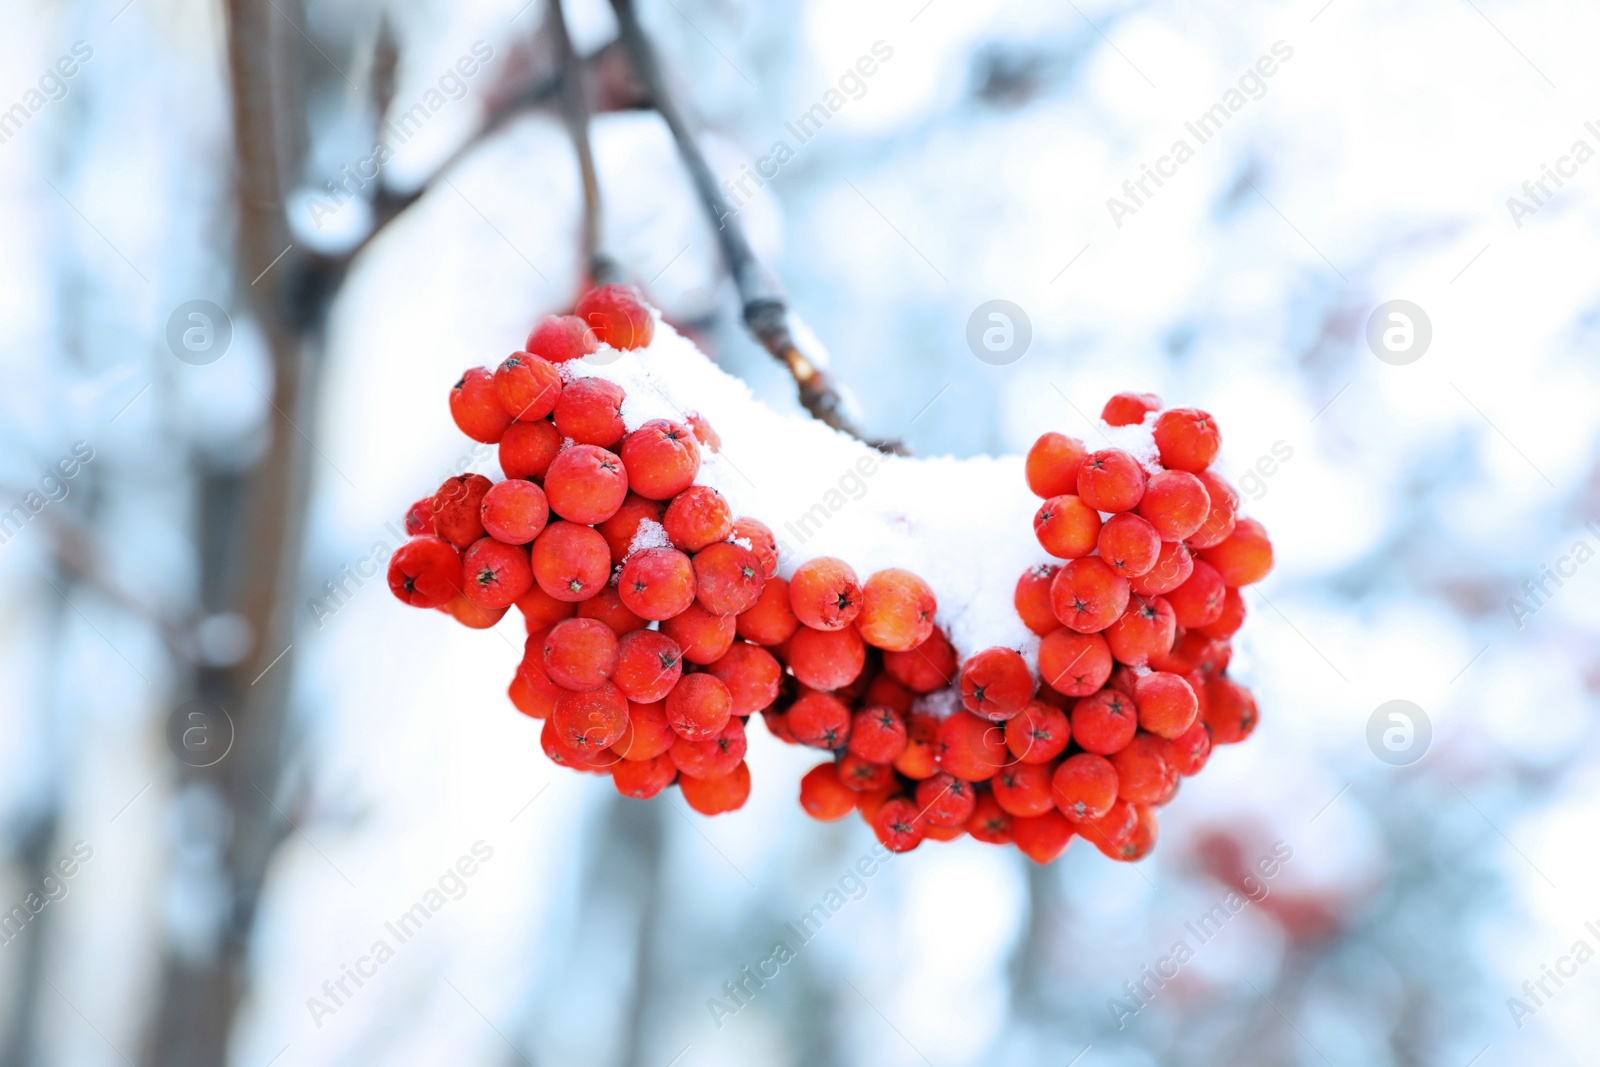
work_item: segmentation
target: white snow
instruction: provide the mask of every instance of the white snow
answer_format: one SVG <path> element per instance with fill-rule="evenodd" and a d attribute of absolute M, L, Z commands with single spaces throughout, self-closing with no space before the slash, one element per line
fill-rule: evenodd
<path fill-rule="evenodd" d="M 642 519 L 637 527 L 624 560 L 636 553 L 646 549 L 671 547 L 671 542 L 662 524 L 650 519 Z"/>
<path fill-rule="evenodd" d="M 885 454 L 814 419 L 775 411 L 754 397 L 745 383 L 720 370 L 689 341 L 658 318 L 651 346 L 619 353 L 607 346 L 588 359 L 563 365 L 564 375 L 606 377 L 626 389 L 621 415 L 630 430 L 655 417 L 686 421 L 688 411 L 698 411 L 722 437 L 721 452 L 703 451 L 698 483 L 713 486 L 727 498 L 735 514 L 757 518 L 772 528 L 779 545 L 780 574 L 787 578 L 805 560 L 830 555 L 847 561 L 862 579 L 885 567 L 906 568 L 925 578 L 938 598 L 937 621 L 962 658 L 996 644 L 1016 648 L 1032 660 L 1038 645 L 1012 606 L 1014 587 L 1022 572 L 1049 559 L 1033 535 L 1032 520 L 1041 502 L 1026 486 L 1021 457 L 907 457 Z"/>

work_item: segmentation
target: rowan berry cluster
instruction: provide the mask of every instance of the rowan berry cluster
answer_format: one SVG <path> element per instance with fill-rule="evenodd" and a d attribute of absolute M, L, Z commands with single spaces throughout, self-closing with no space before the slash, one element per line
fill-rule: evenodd
<path fill-rule="evenodd" d="M 1112 399 L 1103 417 L 1113 426 L 1152 420 L 1162 465 L 1150 472 L 1125 451 L 1087 452 L 1081 442 L 1053 433 L 1040 438 L 1025 464 L 1029 487 L 1047 499 L 1034 524 L 1041 545 L 1068 563 L 1031 569 L 1017 584 L 1015 610 L 1040 639 L 1037 676 L 1019 649 L 989 648 L 962 662 L 934 620 L 938 604 L 930 584 L 906 569 L 883 569 L 862 580 L 845 560 L 814 557 L 781 578 L 774 534 L 758 519 L 736 516 L 717 489 L 697 482 L 703 450 L 719 450 L 717 434 L 701 417 L 624 425 L 624 389 L 607 379 L 564 373 L 561 365 L 599 350 L 648 347 L 653 315 L 632 288 L 606 285 L 583 296 L 571 315 L 547 318 L 500 367 L 469 370 L 450 392 L 451 415 L 464 434 L 497 447 L 505 481 L 469 474 L 453 477 L 406 512 L 409 540 L 390 560 L 390 588 L 409 605 L 442 610 L 469 627 L 492 627 L 515 605 L 528 635 L 508 696 L 521 712 L 543 722 L 541 745 L 552 762 L 610 778 L 621 794 L 645 800 L 676 784 L 689 806 L 708 816 L 740 808 L 750 795 L 746 724 L 758 713 L 774 737 L 831 753 L 799 783 L 802 809 L 824 821 L 858 812 L 891 850 L 968 835 L 1049 862 L 1080 834 L 1117 860 L 1141 859 L 1155 842 L 1155 809 L 1205 763 L 1212 744 L 1243 740 L 1256 723 L 1253 697 L 1226 677 L 1230 637 L 1244 620 L 1237 588 L 1266 575 L 1272 552 L 1258 524 L 1236 517 L 1239 496 L 1208 468 L 1219 441 L 1211 416 L 1127 394 Z"/>

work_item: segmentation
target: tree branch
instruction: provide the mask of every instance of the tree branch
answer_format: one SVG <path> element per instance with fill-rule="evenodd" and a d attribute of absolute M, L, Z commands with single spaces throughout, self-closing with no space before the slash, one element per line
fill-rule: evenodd
<path fill-rule="evenodd" d="M 547 0 L 547 21 L 556 47 L 563 114 L 579 166 L 584 201 L 583 246 L 586 268 L 592 280 L 597 284 L 620 281 L 623 275 L 620 267 L 603 249 L 602 202 L 589 134 L 589 111 L 584 91 L 580 61 L 573 48 L 560 0 Z"/>
<path fill-rule="evenodd" d="M 619 25 L 619 38 L 628 52 L 652 104 L 668 126 L 702 204 L 715 226 L 722 255 L 739 293 L 744 324 L 768 351 L 787 366 L 797 386 L 801 404 L 815 417 L 834 428 L 879 447 L 901 452 L 898 442 L 871 442 L 847 413 L 845 402 L 829 374 L 803 353 L 795 341 L 784 296 L 774 280 L 760 266 L 717 181 L 664 80 L 652 46 L 642 28 L 632 0 L 611 0 Z"/>

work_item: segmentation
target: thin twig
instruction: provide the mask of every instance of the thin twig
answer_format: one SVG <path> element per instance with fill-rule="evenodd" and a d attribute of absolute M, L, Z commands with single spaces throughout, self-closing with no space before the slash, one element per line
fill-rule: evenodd
<path fill-rule="evenodd" d="M 590 114 L 584 94 L 581 64 L 573 48 L 560 0 L 547 0 L 548 22 L 557 53 L 563 114 L 579 165 L 584 200 L 583 245 L 586 267 L 592 280 L 597 284 L 619 281 L 623 278 L 619 264 L 603 251 L 602 206 L 599 186 L 589 134 Z"/>
<path fill-rule="evenodd" d="M 759 342 L 788 368 L 797 385 L 801 404 L 815 417 L 834 428 L 864 441 L 869 440 L 848 414 L 845 402 L 828 373 L 801 352 L 791 330 L 787 305 L 780 289 L 760 266 L 717 181 L 662 76 L 655 53 L 639 21 L 632 0 L 610 0 L 619 24 L 619 36 L 653 105 L 668 126 L 701 201 L 716 228 L 720 249 L 741 298 L 743 321 Z M 898 443 L 879 443 L 879 447 L 901 451 Z"/>

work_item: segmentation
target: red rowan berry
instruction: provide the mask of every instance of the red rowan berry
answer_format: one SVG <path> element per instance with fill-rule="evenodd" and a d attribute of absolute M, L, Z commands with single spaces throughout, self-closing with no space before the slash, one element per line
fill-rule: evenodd
<path fill-rule="evenodd" d="M 736 623 L 737 634 L 747 640 L 765 646 L 777 646 L 790 639 L 800 625 L 790 606 L 788 583 L 783 578 L 770 577 L 766 581 L 759 597 L 754 605 L 738 615 Z"/>
<path fill-rule="evenodd" d="M 820 557 L 806 562 L 798 567 L 789 581 L 789 591 L 792 610 L 801 623 L 816 630 L 833 631 L 848 627 L 859 616 L 862 605 L 862 589 L 855 572 L 846 562 L 829 557 Z"/>
<path fill-rule="evenodd" d="M 1105 404 L 1101 415 L 1102 421 L 1111 426 L 1141 425 L 1148 413 L 1159 411 L 1162 405 L 1160 398 L 1152 393 L 1141 394 L 1130 392 L 1123 392 L 1115 395 Z"/>
<path fill-rule="evenodd" d="M 919 782 L 916 788 L 914 797 L 921 823 L 932 826 L 954 827 L 964 824 L 974 811 L 976 789 L 973 784 L 941 770 L 934 775 Z"/>
<path fill-rule="evenodd" d="M 932 776 L 938 770 L 938 735 L 941 721 L 927 715 L 912 713 L 907 716 L 907 744 L 893 762 L 894 769 L 908 778 L 919 780 Z"/>
<path fill-rule="evenodd" d="M 1145 574 L 1155 565 L 1162 547 L 1162 539 L 1155 526 L 1145 519 L 1130 512 L 1123 512 L 1112 516 L 1102 527 L 1097 542 L 1098 554 L 1122 576 L 1131 579 Z"/>
<path fill-rule="evenodd" d="M 728 538 L 733 528 L 731 511 L 724 497 L 711 486 L 690 486 L 675 497 L 667 507 L 662 523 L 672 544 L 684 551 L 692 553 Z"/>
<path fill-rule="evenodd" d="M 621 565 L 629 555 L 642 523 L 648 520 L 659 525 L 664 515 L 665 506 L 662 502 L 650 500 L 629 492 L 617 512 L 596 527 L 605 539 L 610 550 L 613 565 Z"/>
<path fill-rule="evenodd" d="M 1155 564 L 1145 573 L 1130 580 L 1130 589 L 1136 594 L 1147 597 L 1167 594 L 1187 580 L 1192 572 L 1194 559 L 1188 548 L 1182 542 L 1163 542 Z"/>
<path fill-rule="evenodd" d="M 1020 713 L 1034 695 L 1035 682 L 1025 660 L 1016 650 L 1000 647 L 993 647 L 979 652 L 967 660 L 961 669 L 960 680 L 963 705 L 968 711 L 994 722 L 1004 721 Z"/>
<path fill-rule="evenodd" d="M 1058 558 L 1071 560 L 1085 556 L 1094 551 L 1102 524 L 1098 512 L 1076 496 L 1064 495 L 1047 499 L 1034 516 L 1034 528 L 1037 540 L 1048 553 Z"/>
<path fill-rule="evenodd" d="M 643 424 L 624 439 L 619 451 L 627 471 L 629 488 L 640 496 L 657 500 L 667 500 L 691 486 L 700 468 L 699 447 L 688 427 L 666 419 L 654 419 Z"/>
<path fill-rule="evenodd" d="M 1172 607 L 1177 623 L 1187 629 L 1201 627 L 1216 621 L 1221 617 L 1225 602 L 1225 589 L 1222 578 L 1214 567 L 1203 560 L 1194 562 L 1191 576 L 1181 585 L 1167 594 L 1166 598 Z"/>
<path fill-rule="evenodd" d="M 946 771 L 970 782 L 987 781 L 1008 759 L 1003 729 L 1000 725 L 963 711 L 959 711 L 940 722 L 937 741 L 940 766 Z"/>
<path fill-rule="evenodd" d="M 1203 721 L 1197 718 L 1190 728 L 1170 741 L 1166 757 L 1168 764 L 1179 774 L 1186 777 L 1198 774 L 1208 761 L 1212 745 L 1210 730 Z"/>
<path fill-rule="evenodd" d="M 1137 674 L 1133 669 L 1125 665 L 1120 664 L 1115 667 L 1107 683 L 1107 688 L 1130 698 L 1133 696 L 1134 684 L 1137 679 Z"/>
<path fill-rule="evenodd" d="M 1056 432 L 1047 432 L 1038 438 L 1028 452 L 1025 462 L 1025 477 L 1030 490 L 1036 495 L 1046 499 L 1076 493 L 1078 470 L 1088 453 L 1082 441 Z"/>
<path fill-rule="evenodd" d="M 918 809 L 913 802 L 904 798 L 887 800 L 877 811 L 871 821 L 872 828 L 881 843 L 892 852 L 905 852 L 916 848 L 924 838 L 927 831 L 918 816 Z"/>
<path fill-rule="evenodd" d="M 611 766 L 610 771 L 615 787 L 620 794 L 635 799 L 649 799 L 659 794 L 677 779 L 678 770 L 669 756 L 659 755 L 650 759 L 636 760 L 621 760 Z"/>
<path fill-rule="evenodd" d="M 509 607 L 486 608 L 469 599 L 463 594 L 459 594 L 440 609 L 465 626 L 475 629 L 488 629 L 497 624 L 507 611 Z"/>
<path fill-rule="evenodd" d="M 531 718 L 538 719 L 546 719 L 553 705 L 553 700 L 547 704 L 536 694 L 531 689 L 519 672 L 513 678 L 507 689 L 508 697 L 519 712 Z"/>
<path fill-rule="evenodd" d="M 908 735 L 906 722 L 902 714 L 887 706 L 869 706 L 856 711 L 853 716 L 848 746 L 850 752 L 863 759 L 882 764 L 892 763 L 907 747 Z"/>
<path fill-rule="evenodd" d="M 1138 813 L 1136 807 L 1129 801 L 1119 798 L 1113 803 L 1109 812 L 1103 817 L 1080 825 L 1080 833 L 1104 854 L 1118 859 L 1117 850 L 1132 838 L 1138 826 Z"/>
<path fill-rule="evenodd" d="M 432 504 L 435 534 L 457 548 L 464 550 L 486 534 L 481 519 L 481 503 L 494 484 L 488 478 L 477 474 L 466 474 L 447 479 L 433 497 Z"/>
<path fill-rule="evenodd" d="M 1187 538 L 1188 545 L 1195 550 L 1213 547 L 1228 538 L 1235 528 L 1240 499 L 1236 491 L 1219 475 L 1209 469 L 1196 475 L 1207 490 L 1209 509 L 1201 527 Z"/>
<path fill-rule="evenodd" d="M 534 581 L 527 550 L 521 546 L 506 544 L 485 536 L 474 543 L 463 556 L 462 592 L 476 604 L 489 609 L 505 608 L 528 590 Z"/>
<path fill-rule="evenodd" d="M 1198 670 L 1203 659 L 1209 664 L 1215 659 L 1214 641 L 1198 633 L 1180 628 L 1173 646 L 1168 653 L 1151 657 L 1150 666 L 1153 670 L 1164 671 L 1177 674 L 1186 674 Z"/>
<path fill-rule="evenodd" d="M 666 620 L 682 613 L 694 601 L 696 585 L 693 565 L 688 556 L 674 548 L 647 548 L 632 554 L 622 566 L 618 577 L 617 592 L 625 606 L 643 619 Z"/>
<path fill-rule="evenodd" d="M 566 689 L 581 691 L 593 689 L 607 681 L 616 666 L 618 642 L 610 628 L 596 619 L 574 618 L 557 623 L 546 636 L 543 652 L 545 672 L 552 681 Z"/>
<path fill-rule="evenodd" d="M 512 416 L 506 412 L 500 402 L 494 379 L 494 374 L 486 368 L 480 367 L 467 370 L 450 391 L 449 404 L 453 420 L 461 431 L 473 440 L 490 444 L 497 443 L 512 421 Z"/>
<path fill-rule="evenodd" d="M 990 781 L 990 788 L 995 798 L 1002 808 L 1013 816 L 1028 817 L 1040 815 L 1054 807 L 1052 788 L 1052 768 L 1049 764 L 1017 762 L 1002 767 Z"/>
<path fill-rule="evenodd" d="M 1118 662 L 1135 666 L 1146 666 L 1152 657 L 1166 654 L 1171 648 L 1176 636 L 1176 622 L 1172 606 L 1162 597 L 1145 598 L 1134 596 L 1122 616 L 1105 631 L 1104 635 L 1112 655 Z"/>
<path fill-rule="evenodd" d="M 562 450 L 550 465 L 544 480 L 544 489 L 551 510 L 566 520 L 586 525 L 594 525 L 609 519 L 618 512 L 628 493 L 628 475 L 619 456 L 598 446 L 579 444 Z"/>
<path fill-rule="evenodd" d="M 976 839 L 985 843 L 1001 845 L 1011 843 L 1011 817 L 999 805 L 990 791 L 979 792 L 976 799 L 973 813 L 966 826 L 967 832 Z"/>
<path fill-rule="evenodd" d="M 1051 782 L 1051 796 L 1058 810 L 1071 822 L 1078 824 L 1098 821 L 1109 814 L 1118 796 L 1119 779 L 1114 765 L 1104 756 L 1083 752 L 1069 757 L 1056 767 Z"/>
<path fill-rule="evenodd" d="M 585 773 L 609 773 L 609 766 L 614 758 L 609 753 L 601 752 L 580 751 L 572 748 L 563 741 L 553 718 L 546 720 L 541 731 L 540 741 L 543 751 L 552 762 Z"/>
<path fill-rule="evenodd" d="M 1215 546 L 1202 550 L 1200 558 L 1215 568 L 1227 586 L 1240 587 L 1260 581 L 1270 572 L 1273 564 L 1273 550 L 1264 528 L 1255 519 L 1239 518 L 1231 535 Z"/>
<path fill-rule="evenodd" d="M 1038 635 L 1043 636 L 1058 628 L 1060 624 L 1055 617 L 1050 596 L 1050 583 L 1059 568 L 1057 564 L 1042 564 L 1030 568 L 1020 577 L 1015 588 L 1013 602 L 1017 613 L 1029 630 Z"/>
<path fill-rule="evenodd" d="M 839 760 L 838 768 L 841 781 L 849 788 L 857 792 L 863 793 L 896 787 L 894 773 L 888 765 L 868 760 L 847 751 Z"/>
<path fill-rule="evenodd" d="M 856 792 L 841 781 L 836 765 L 830 761 L 815 766 L 801 778 L 799 793 L 800 805 L 807 814 L 820 821 L 837 821 L 856 809 Z"/>
<path fill-rule="evenodd" d="M 1064 626 L 1080 633 L 1098 633 L 1113 624 L 1126 610 L 1130 595 L 1130 583 L 1099 557 L 1086 557 L 1069 562 L 1054 578 L 1052 584 L 1052 603 L 1057 616 Z"/>
<path fill-rule="evenodd" d="M 909 714 L 916 695 L 885 673 L 878 673 L 871 680 L 862 697 L 862 704 L 867 707 L 889 707 L 904 716 Z"/>
<path fill-rule="evenodd" d="M 517 666 L 517 674 L 534 698 L 537 705 L 544 710 L 544 714 L 534 716 L 542 718 L 547 716 L 556 699 L 563 690 L 548 678 L 543 665 L 543 646 L 549 627 L 531 631 L 525 641 L 522 658 Z"/>
<path fill-rule="evenodd" d="M 495 388 L 502 407 L 515 420 L 529 422 L 542 420 L 553 411 L 562 392 L 561 378 L 553 365 L 539 356 L 526 352 L 516 352 L 503 361 L 494 376 Z"/>
<path fill-rule="evenodd" d="M 1111 689 L 1105 689 L 1077 701 L 1069 717 L 1073 740 L 1085 751 L 1098 755 L 1109 756 L 1127 746 L 1137 733 L 1138 719 L 1135 704 L 1129 696 Z"/>
<path fill-rule="evenodd" d="M 1134 805 L 1137 820 L 1132 835 L 1118 847 L 1115 858 L 1123 862 L 1135 862 L 1142 859 L 1152 851 L 1156 843 L 1158 835 L 1158 823 L 1156 814 L 1151 808 L 1138 804 Z"/>
<path fill-rule="evenodd" d="M 776 540 L 770 528 L 758 520 L 746 517 L 740 517 L 734 521 L 730 539 L 738 543 L 747 543 L 747 547 L 755 554 L 759 562 L 762 578 L 770 580 L 776 576 L 779 562 Z"/>
<path fill-rule="evenodd" d="M 1137 678 L 1134 685 L 1134 701 L 1138 711 L 1139 725 L 1151 734 L 1168 739 L 1180 736 L 1198 719 L 1198 702 L 1192 688 L 1181 675 L 1156 671 Z"/>
<path fill-rule="evenodd" d="M 568 522 L 559 521 L 549 524 L 533 543 L 532 556 L 533 575 L 541 589 L 555 599 L 575 602 L 592 596 L 606 586 L 610 571 L 609 551 L 602 536 L 592 528 Z"/>
<path fill-rule="evenodd" d="M 551 719 L 561 740 L 567 747 L 583 753 L 600 753 L 621 739 L 628 726 L 628 702 L 617 689 L 606 681 L 597 687 L 586 691 L 564 690 L 556 700 Z"/>
<path fill-rule="evenodd" d="M 1156 420 L 1154 428 L 1154 440 L 1160 454 L 1161 465 L 1169 469 L 1197 473 L 1211 464 L 1220 448 L 1220 435 L 1215 420 L 1206 412 L 1191 407 L 1165 410 Z"/>
<path fill-rule="evenodd" d="M 579 618 L 596 620 L 604 624 L 619 638 L 625 634 L 646 628 L 647 622 L 627 608 L 614 587 L 608 585 L 590 598 L 579 603 L 577 614 Z"/>
<path fill-rule="evenodd" d="M 693 810 L 704 815 L 716 815 L 736 810 L 744 806 L 749 796 L 751 779 L 748 767 L 742 760 L 729 774 L 717 778 L 701 779 L 686 775 L 680 775 L 679 784 L 685 803 Z"/>
<path fill-rule="evenodd" d="M 827 692 L 807 692 L 790 706 L 786 716 L 789 729 L 798 743 L 831 750 L 843 749 L 848 741 L 852 718 L 850 710 L 844 702 Z"/>
<path fill-rule="evenodd" d="M 881 809 L 891 800 L 904 799 L 898 784 L 892 783 L 873 789 L 856 791 L 856 807 L 864 822 L 871 828 Z M 843 760 L 840 768 L 844 766 Z"/>
<path fill-rule="evenodd" d="M 499 440 L 498 455 L 500 467 L 508 479 L 543 479 L 550 465 L 560 450 L 562 436 L 550 422 L 542 420 L 533 422 L 514 422 Z"/>
<path fill-rule="evenodd" d="M 1007 748 L 1015 759 L 1026 764 L 1047 764 L 1064 752 L 1071 738 L 1067 713 L 1035 699 L 1019 715 L 1006 721 L 1004 731 Z"/>
<path fill-rule="evenodd" d="M 1258 720 L 1257 704 L 1253 695 L 1248 689 L 1223 676 L 1214 676 L 1205 684 L 1206 724 L 1211 729 L 1213 744 L 1230 744 L 1242 742 L 1253 732 Z"/>
<path fill-rule="evenodd" d="M 748 716 L 769 707 L 778 696 L 783 676 L 782 665 L 767 651 L 757 645 L 736 641 L 723 656 L 707 666 L 707 671 L 723 681 L 729 690 L 732 701 L 732 713 L 736 716 Z"/>
<path fill-rule="evenodd" d="M 554 364 L 582 358 L 598 349 L 599 340 L 582 319 L 572 315 L 547 316 L 538 323 L 528 337 L 523 349 Z"/>
<path fill-rule="evenodd" d="M 665 707 L 669 723 L 677 734 L 690 740 L 705 740 L 716 736 L 723 729 L 731 715 L 732 703 L 730 693 L 721 680 L 707 673 L 683 674 L 666 698 Z"/>
<path fill-rule="evenodd" d="M 936 628 L 923 643 L 907 652 L 886 652 L 883 657 L 884 669 L 896 681 L 917 693 L 931 693 L 948 685 L 956 676 L 958 666 L 954 649 L 941 630 Z"/>
<path fill-rule="evenodd" d="M 1052 810 L 1033 817 L 1012 817 L 1011 824 L 1012 838 L 1018 849 L 1036 863 L 1047 864 L 1059 857 L 1068 847 L 1075 832 L 1071 824 L 1057 811 Z"/>
<path fill-rule="evenodd" d="M 761 564 L 752 551 L 731 541 L 718 541 L 705 547 L 694 554 L 692 562 L 699 602 L 710 612 L 721 615 L 738 615 L 752 608 L 760 598 L 765 582 L 761 574 Z"/>
<path fill-rule="evenodd" d="M 408 605 L 421 608 L 443 607 L 462 591 L 463 568 L 461 555 L 456 548 L 439 537 L 423 535 L 410 539 L 391 555 L 388 571 L 388 583 L 395 596 Z"/>
<path fill-rule="evenodd" d="M 1101 688 L 1112 671 L 1112 656 L 1105 636 L 1098 634 L 1081 634 L 1064 627 L 1059 627 L 1041 640 L 1038 659 L 1041 678 L 1051 689 L 1065 696 L 1073 697 L 1086 696 Z"/>
<path fill-rule="evenodd" d="M 950 841 L 958 839 L 966 834 L 965 824 L 952 827 L 943 827 L 924 824 L 923 828 L 925 840 L 940 841 Z"/>
<path fill-rule="evenodd" d="M 624 635 L 619 639 L 616 663 L 610 679 L 629 701 L 651 704 L 664 700 L 682 674 L 682 654 L 678 643 L 669 636 L 658 631 L 638 630 Z"/>
<path fill-rule="evenodd" d="M 1137 507 L 1145 491 L 1146 476 L 1143 469 L 1132 455 L 1120 449 L 1104 449 L 1090 454 L 1083 462 L 1078 477 L 1077 494 L 1087 505 L 1100 512 L 1113 513 L 1130 511 Z"/>
<path fill-rule="evenodd" d="M 638 290 L 634 286 L 612 283 L 594 288 L 580 298 L 574 309 L 574 315 L 591 328 L 599 341 L 617 349 L 632 349 L 648 347 L 653 337 L 654 319 Z"/>
<path fill-rule="evenodd" d="M 628 703 L 628 722 L 623 735 L 612 747 L 612 752 L 624 760 L 649 760 L 666 754 L 678 738 L 668 722 L 663 701 L 637 703 L 630 699 Z"/>
<path fill-rule="evenodd" d="M 855 621 L 856 627 L 867 644 L 889 651 L 907 651 L 922 643 L 932 631 L 937 603 L 932 590 L 924 580 L 907 569 L 889 568 L 872 574 L 862 586 L 862 609 Z"/>
<path fill-rule="evenodd" d="M 480 522 L 490 537 L 509 544 L 526 544 L 534 540 L 547 524 L 549 511 L 544 491 L 530 480 L 507 480 L 491 487 L 484 497 L 480 507 Z"/>
<path fill-rule="evenodd" d="M 625 396 L 624 388 L 603 378 L 588 377 L 575 380 L 564 388 L 554 408 L 554 423 L 561 435 L 578 443 L 610 448 L 623 438 L 626 428 L 620 412 Z"/>
<path fill-rule="evenodd" d="M 404 525 L 408 537 L 425 534 L 434 535 L 432 495 L 416 500 L 405 512 Z"/>
<path fill-rule="evenodd" d="M 733 643 L 736 631 L 735 616 L 714 616 L 697 603 L 692 602 L 677 615 L 661 621 L 661 630 L 680 645 L 684 660 L 703 666 L 714 662 L 727 652 Z"/>
<path fill-rule="evenodd" d="M 687 415 L 686 420 L 698 442 L 713 453 L 719 452 L 722 445 L 720 436 L 706 419 L 699 412 L 692 412 Z"/>
<path fill-rule="evenodd" d="M 702 779 L 718 778 L 730 773 L 745 756 L 747 744 L 744 722 L 735 714 L 730 717 L 719 733 L 703 741 L 691 741 L 679 736 L 674 742 L 669 752 L 671 760 L 683 774 Z"/>
<path fill-rule="evenodd" d="M 825 632 L 802 625 L 789 641 L 787 662 L 798 681 L 810 688 L 827 691 L 838 689 L 851 683 L 860 675 L 865 663 L 865 646 L 859 634 L 852 628 Z"/>
<path fill-rule="evenodd" d="M 1222 611 L 1214 621 L 1195 628 L 1197 632 L 1209 638 L 1224 640 L 1233 636 L 1241 628 L 1246 616 L 1246 608 L 1242 597 L 1237 588 L 1225 587 L 1224 600 Z"/>
<path fill-rule="evenodd" d="M 1210 498 L 1204 484 L 1193 474 L 1182 471 L 1166 470 L 1150 476 L 1138 509 L 1139 514 L 1151 523 L 1164 541 L 1181 541 L 1201 530 L 1210 511 Z"/>
<path fill-rule="evenodd" d="M 576 615 L 577 603 L 562 601 L 552 597 L 541 588 L 536 581 L 523 596 L 513 602 L 523 615 L 527 632 L 548 628 L 563 619 Z"/>
<path fill-rule="evenodd" d="M 1118 775 L 1118 796 L 1137 805 L 1155 803 L 1167 793 L 1176 774 L 1165 762 L 1164 753 L 1167 744 L 1162 739 L 1147 733 L 1139 733 L 1127 747 L 1109 757 Z"/>

